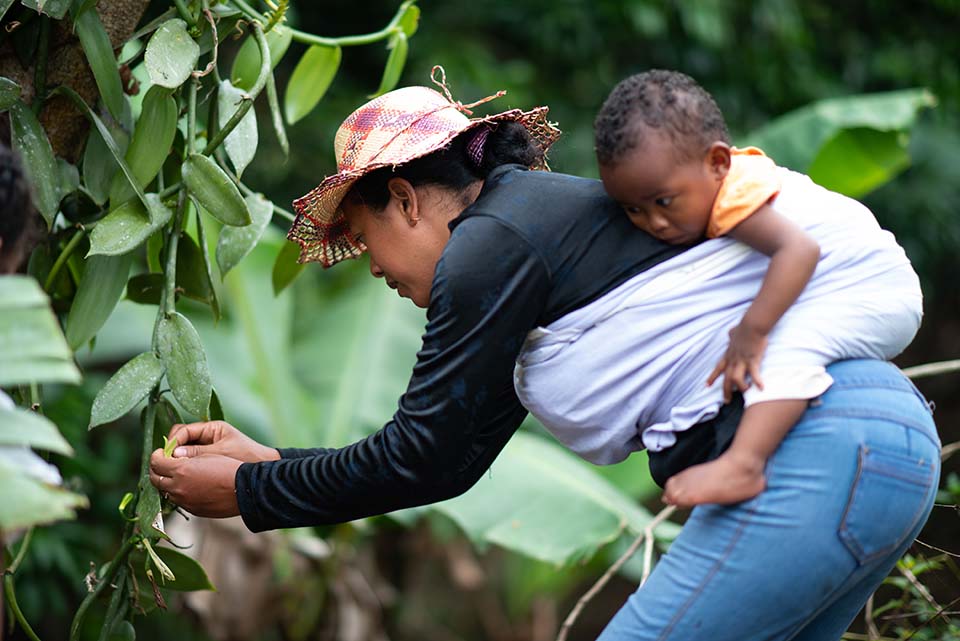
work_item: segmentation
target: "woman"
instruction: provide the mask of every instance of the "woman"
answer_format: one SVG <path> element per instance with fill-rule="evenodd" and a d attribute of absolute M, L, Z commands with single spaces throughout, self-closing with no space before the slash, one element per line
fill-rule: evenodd
<path fill-rule="evenodd" d="M 362 106 L 342 124 L 335 141 L 339 172 L 296 203 L 299 215 L 289 235 L 303 245 L 302 259 L 329 265 L 369 251 L 371 273 L 427 311 L 428 322 L 411 380 L 392 420 L 372 436 L 342 449 L 277 450 L 257 444 L 223 422 L 176 426 L 170 433 L 181 443 L 172 459 L 153 453 L 150 480 L 185 509 L 202 516 L 241 515 L 251 531 L 339 522 L 450 498 L 467 490 L 487 469 L 526 415 L 514 386 L 523 387 L 523 366 L 513 370 L 529 333 L 590 309 L 654 268 L 665 270 L 688 249 L 664 244 L 635 229 L 597 181 L 536 171 L 558 133 L 545 119 L 547 110 L 511 111 L 472 121 L 440 82 L 447 96 L 420 86 L 393 91 Z M 893 366 L 877 361 L 849 361 L 831 367 L 835 385 L 812 405 L 768 465 L 768 490 L 740 505 L 698 507 L 647 583 L 628 602 L 603 633 L 602 639 L 837 639 L 921 528 L 932 505 L 939 471 L 938 442 L 926 403 Z M 716 454 L 726 443 L 740 412 L 732 404 L 718 418 L 696 427 L 655 462 L 667 474 Z M 641 447 L 638 435 L 598 428 L 582 435 L 587 450 L 609 448 L 626 454 Z M 580 362 L 584 380 L 595 380 L 607 373 Z"/>

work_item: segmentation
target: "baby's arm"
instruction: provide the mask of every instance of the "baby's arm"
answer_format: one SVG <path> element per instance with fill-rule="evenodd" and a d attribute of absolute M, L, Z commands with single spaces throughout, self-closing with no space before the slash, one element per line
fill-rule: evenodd
<path fill-rule="evenodd" d="M 792 221 L 779 214 L 768 204 L 761 207 L 731 230 L 728 235 L 769 256 L 771 260 L 759 292 L 738 325 L 730 331 L 730 342 L 726 353 L 709 376 L 707 384 L 711 385 L 720 374 L 724 374 L 723 388 L 725 401 L 729 402 L 732 392 L 736 389 L 743 391 L 749 387 L 747 376 L 762 389 L 760 366 L 768 336 L 777 322 L 800 295 L 813 273 L 819 258 L 820 249 L 816 241 Z"/>
<path fill-rule="evenodd" d="M 802 415 L 808 403 L 806 399 L 793 399 L 759 402 L 745 409 L 733 441 L 727 451 L 715 460 L 691 467 L 668 479 L 663 496 L 664 502 L 684 507 L 708 503 L 733 504 L 754 497 L 765 489 L 764 467 L 767 460 L 776 450 L 782 440 Z"/>

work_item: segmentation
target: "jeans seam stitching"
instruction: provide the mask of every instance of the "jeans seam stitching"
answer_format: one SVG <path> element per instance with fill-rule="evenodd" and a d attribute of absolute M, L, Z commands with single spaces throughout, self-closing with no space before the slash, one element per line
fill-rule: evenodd
<path fill-rule="evenodd" d="M 671 633 L 677 622 L 689 609 L 694 601 L 702 592 L 708 583 L 712 580 L 726 560 L 732 552 L 747 526 L 751 521 L 756 512 L 756 503 L 751 508 L 734 535 L 723 554 L 714 564 L 714 565 L 685 603 L 675 614 L 661 634 L 657 637 L 657 641 L 663 641 L 667 635 Z"/>

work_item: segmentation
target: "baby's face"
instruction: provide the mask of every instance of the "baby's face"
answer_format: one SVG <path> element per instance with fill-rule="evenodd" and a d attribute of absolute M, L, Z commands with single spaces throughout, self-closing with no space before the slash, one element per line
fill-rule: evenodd
<path fill-rule="evenodd" d="M 634 225 L 658 239 L 670 244 L 688 244 L 697 242 L 704 237 L 711 209 L 725 171 L 719 174 L 708 153 L 702 158 L 680 160 L 669 139 L 661 135 L 650 135 L 643 146 L 632 150 L 616 162 L 600 166 L 601 179 L 608 194 L 620 204 Z"/>

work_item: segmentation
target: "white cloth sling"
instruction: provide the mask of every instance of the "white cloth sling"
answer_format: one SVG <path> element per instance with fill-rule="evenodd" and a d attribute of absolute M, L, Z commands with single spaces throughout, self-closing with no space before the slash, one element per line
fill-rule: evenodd
<path fill-rule="evenodd" d="M 729 330 L 739 322 L 760 287 L 770 259 L 731 238 L 708 240 L 638 275 L 607 294 L 545 327 L 531 330 L 516 363 L 514 385 L 521 401 L 565 446 L 597 465 L 615 463 L 644 447 L 656 452 L 674 444 L 677 433 L 715 416 L 722 402 L 721 382 L 706 388 L 706 378 L 726 349 Z M 909 344 L 918 329 L 922 315 L 922 297 L 918 279 L 901 247 L 890 233 L 881 229 L 869 210 L 856 201 L 817 186 L 805 176 L 781 168 L 783 187 L 772 207 L 801 226 L 821 244 L 821 259 L 805 291 L 772 331 L 761 371 L 766 389 L 751 388 L 744 395 L 746 405 L 766 400 L 816 397 L 833 383 L 824 368 L 831 362 L 847 358 L 893 358 Z"/>

